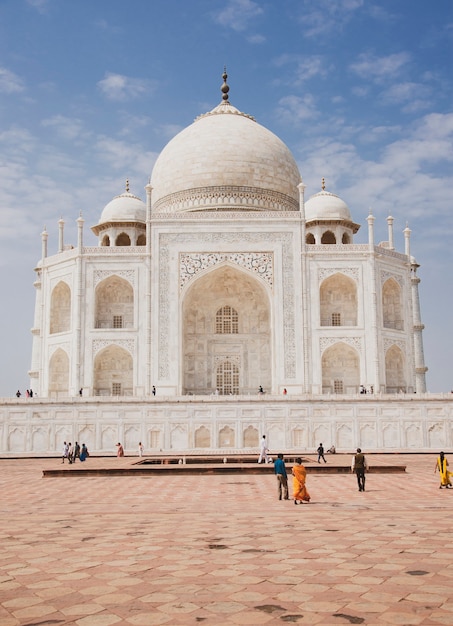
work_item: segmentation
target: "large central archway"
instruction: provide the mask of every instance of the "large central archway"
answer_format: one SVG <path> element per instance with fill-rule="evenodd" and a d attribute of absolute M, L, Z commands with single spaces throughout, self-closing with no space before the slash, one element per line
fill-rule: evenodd
<path fill-rule="evenodd" d="M 209 272 L 195 281 L 185 296 L 182 307 L 183 360 L 183 393 L 202 394 L 218 393 L 222 394 L 255 393 L 260 385 L 269 390 L 272 386 L 270 309 L 269 300 L 265 287 L 256 279 L 245 272 L 229 265 L 225 265 Z"/>

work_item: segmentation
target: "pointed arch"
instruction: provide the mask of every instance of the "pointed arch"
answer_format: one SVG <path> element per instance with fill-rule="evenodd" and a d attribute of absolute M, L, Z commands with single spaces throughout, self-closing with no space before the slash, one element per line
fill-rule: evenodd
<path fill-rule="evenodd" d="M 216 388 L 223 394 L 255 392 L 258 387 L 272 388 L 270 302 L 268 292 L 260 279 L 239 267 L 226 263 L 202 274 L 194 280 L 183 294 L 181 319 L 183 343 L 182 349 L 183 379 L 183 393 L 211 394 Z"/>
<path fill-rule="evenodd" d="M 122 347 L 112 344 L 104 349 L 96 355 L 93 368 L 93 386 L 95 395 L 114 395 L 125 396 L 133 395 L 133 359 L 131 354 Z"/>
<path fill-rule="evenodd" d="M 306 244 L 310 245 L 314 245 L 316 243 L 314 234 L 310 232 L 306 234 Z"/>
<path fill-rule="evenodd" d="M 347 393 L 357 393 L 360 382 L 360 362 L 359 355 L 355 349 L 343 342 L 338 342 L 326 349 L 322 355 L 322 370 L 323 392 L 328 393 L 346 394 Z"/>
<path fill-rule="evenodd" d="M 145 246 L 146 244 L 146 235 L 144 234 L 140 234 L 137 238 L 136 245 L 139 246 Z"/>
<path fill-rule="evenodd" d="M 59 347 L 53 354 L 49 363 L 49 382 L 48 393 L 50 397 L 54 397 L 69 396 L 69 358 L 66 352 Z"/>
<path fill-rule="evenodd" d="M 60 281 L 53 290 L 51 295 L 50 314 L 50 334 L 70 331 L 71 327 L 71 291 L 66 282 Z"/>
<path fill-rule="evenodd" d="M 131 246 L 131 241 L 130 236 L 126 233 L 123 232 L 118 235 L 116 239 L 115 244 L 117 246 Z"/>
<path fill-rule="evenodd" d="M 209 429 L 204 426 L 202 426 L 195 430 L 194 437 L 194 448 L 211 448 L 211 434 Z"/>
<path fill-rule="evenodd" d="M 320 322 L 321 326 L 357 326 L 358 309 L 357 286 L 354 280 L 342 273 L 338 272 L 327 278 L 320 284 Z"/>
<path fill-rule="evenodd" d="M 328 244 L 333 245 L 331 244 L 336 244 L 336 239 L 335 234 L 331 231 L 326 231 L 322 234 L 321 239 L 321 244 Z"/>
<path fill-rule="evenodd" d="M 254 427 L 250 425 L 244 430 L 243 435 L 243 444 L 245 448 L 257 448 L 259 444 L 259 435 L 258 430 Z"/>
<path fill-rule="evenodd" d="M 228 426 L 224 426 L 219 432 L 219 448 L 229 448 L 227 447 L 235 448 L 235 433 L 232 428 Z"/>
<path fill-rule="evenodd" d="M 134 324 L 134 293 L 132 285 L 126 280 L 116 275 L 113 275 L 100 282 L 96 289 L 95 300 L 95 328 L 132 328 Z"/>
<path fill-rule="evenodd" d="M 383 320 L 383 324 L 385 328 L 389 328 L 397 330 L 404 330 L 404 323 L 401 288 L 397 281 L 393 278 L 389 278 L 385 282 L 382 288 L 382 298 Z"/>
<path fill-rule="evenodd" d="M 402 351 L 397 345 L 393 345 L 386 351 L 385 358 L 385 370 L 386 392 L 389 393 L 405 392 L 407 384 L 405 377 L 405 359 Z"/>
<path fill-rule="evenodd" d="M 110 237 L 106 234 L 105 234 L 101 241 L 101 246 L 104 247 L 109 247 L 110 245 Z"/>

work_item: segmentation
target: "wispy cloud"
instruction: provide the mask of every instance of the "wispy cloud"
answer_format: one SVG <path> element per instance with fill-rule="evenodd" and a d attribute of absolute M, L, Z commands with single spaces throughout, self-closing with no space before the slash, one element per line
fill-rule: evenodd
<path fill-rule="evenodd" d="M 25 90 L 24 84 L 21 78 L 6 68 L 0 67 L 0 93 L 4 93 L 9 94 L 21 92 Z"/>
<path fill-rule="evenodd" d="M 264 9 L 260 7 L 258 3 L 251 0 L 229 0 L 224 8 L 216 14 L 214 16 L 214 20 L 221 25 L 232 29 L 238 32 L 246 30 L 249 26 L 250 22 L 260 15 L 264 13 Z"/>
<path fill-rule="evenodd" d="M 292 95 L 280 99 L 276 114 L 281 121 L 293 125 L 308 119 L 312 119 L 318 116 L 318 112 L 315 105 L 315 100 L 311 94 L 307 94 L 302 97 Z"/>
<path fill-rule="evenodd" d="M 45 13 L 49 10 L 50 6 L 50 0 L 26 0 L 27 4 L 32 7 L 36 9 L 37 11 L 41 13 Z"/>
<path fill-rule="evenodd" d="M 55 129 L 59 136 L 65 139 L 74 140 L 81 137 L 83 133 L 83 122 L 79 119 L 66 117 L 62 115 L 56 115 L 41 122 L 42 126 Z"/>
<path fill-rule="evenodd" d="M 325 66 L 324 58 L 320 55 L 314 55 L 302 57 L 301 55 L 289 54 L 283 54 L 274 60 L 274 65 L 277 67 L 290 66 L 295 68 L 287 78 L 288 83 L 293 84 L 300 84 L 316 76 L 327 76 L 328 70 Z"/>
<path fill-rule="evenodd" d="M 153 91 L 156 86 L 154 82 L 147 79 L 134 78 L 119 74 L 107 72 L 105 77 L 97 83 L 99 88 L 106 97 L 111 100 L 122 101 L 133 99 Z"/>
<path fill-rule="evenodd" d="M 406 52 L 402 52 L 380 57 L 368 53 L 364 53 L 359 56 L 359 60 L 349 66 L 352 71 L 362 78 L 372 79 L 376 82 L 381 82 L 385 80 L 392 79 L 400 75 L 401 71 L 410 62 L 410 55 Z"/>
<path fill-rule="evenodd" d="M 364 6 L 364 0 L 316 0 L 316 3 L 311 0 L 303 0 L 301 6 L 299 20 L 302 26 L 304 35 L 308 37 L 313 37 L 335 30 L 341 29 L 346 23 L 352 19 L 356 12 Z"/>

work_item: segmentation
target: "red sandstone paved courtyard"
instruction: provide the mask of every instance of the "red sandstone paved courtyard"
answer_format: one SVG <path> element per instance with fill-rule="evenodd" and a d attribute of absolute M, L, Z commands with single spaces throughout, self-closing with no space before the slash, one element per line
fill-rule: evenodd
<path fill-rule="evenodd" d="M 434 473 L 435 455 L 369 456 L 370 464 L 406 464 L 406 474 L 368 474 L 366 493 L 358 493 L 354 475 L 309 475 L 307 482 L 313 502 L 300 506 L 276 499 L 276 477 L 264 471 L 262 475 L 170 475 L 42 478 L 42 469 L 61 466 L 58 459 L 0 460 L 1 506 L 0 549 L 0 626 L 53 625 L 105 626 L 113 624 L 159 625 L 222 625 L 285 624 L 453 624 L 453 543 L 452 530 L 453 490 L 438 490 L 438 478 Z M 115 467 L 138 460 L 129 458 L 87 459 L 91 467 Z M 335 462 L 348 463 L 350 458 L 336 455 Z"/>

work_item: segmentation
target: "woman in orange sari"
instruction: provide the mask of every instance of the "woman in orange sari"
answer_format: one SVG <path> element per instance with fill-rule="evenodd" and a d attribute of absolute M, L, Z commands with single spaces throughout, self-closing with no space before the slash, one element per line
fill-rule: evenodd
<path fill-rule="evenodd" d="M 452 473 L 448 471 L 448 462 L 444 455 L 444 452 L 442 451 L 439 456 L 436 462 L 435 473 L 438 469 L 440 476 L 440 484 L 439 488 L 445 487 L 450 489 L 452 486 L 451 482 L 450 477 Z"/>
<path fill-rule="evenodd" d="M 292 469 L 293 479 L 293 489 L 294 501 L 295 505 L 304 503 L 303 501 L 310 502 L 310 495 L 305 485 L 306 477 L 306 470 L 302 463 L 302 458 L 295 458 L 296 465 L 294 465 Z"/>

